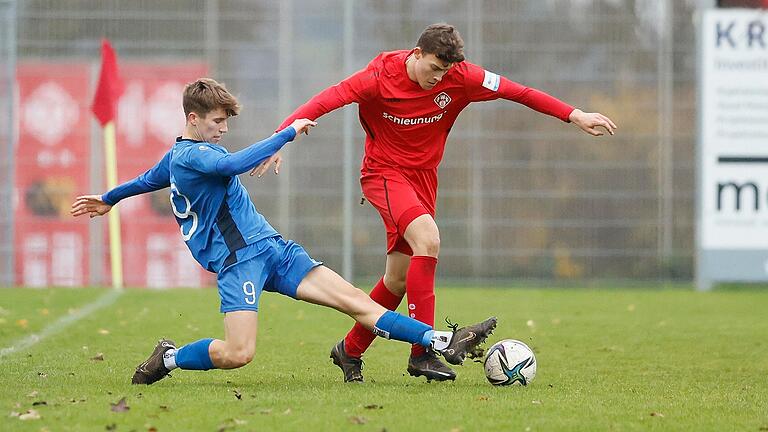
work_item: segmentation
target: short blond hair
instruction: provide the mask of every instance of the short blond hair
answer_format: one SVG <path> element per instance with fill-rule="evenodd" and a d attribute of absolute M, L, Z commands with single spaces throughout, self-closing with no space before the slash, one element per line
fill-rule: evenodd
<path fill-rule="evenodd" d="M 228 91 L 224 85 L 210 78 L 201 78 L 194 82 L 186 85 L 183 94 L 183 108 L 186 117 L 192 112 L 204 117 L 210 112 L 221 107 L 226 112 L 227 116 L 235 116 L 239 114 L 241 107 L 235 97 Z"/>

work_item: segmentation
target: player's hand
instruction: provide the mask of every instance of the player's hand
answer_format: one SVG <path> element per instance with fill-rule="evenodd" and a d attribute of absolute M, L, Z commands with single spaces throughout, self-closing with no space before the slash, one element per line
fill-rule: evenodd
<path fill-rule="evenodd" d="M 90 218 L 103 215 L 111 211 L 112 205 L 106 204 L 102 199 L 100 195 L 85 195 L 77 197 L 71 206 L 70 214 L 75 217 L 88 214 Z"/>
<path fill-rule="evenodd" d="M 270 165 L 274 163 L 274 172 L 276 175 L 279 174 L 279 169 L 282 163 L 283 158 L 279 151 L 271 156 L 263 162 L 251 170 L 249 174 L 251 176 L 255 175 L 260 178 L 266 173 Z"/>
<path fill-rule="evenodd" d="M 599 113 L 586 113 L 576 108 L 569 116 L 569 120 L 585 132 L 594 136 L 601 136 L 605 134 L 600 128 L 605 129 L 610 135 L 614 135 L 615 131 L 617 127 L 611 119 Z"/>
<path fill-rule="evenodd" d="M 303 119 L 295 119 L 291 125 L 296 131 L 296 137 L 294 140 L 298 139 L 302 133 L 309 135 L 309 129 L 317 125 L 317 122 L 305 118 Z"/>

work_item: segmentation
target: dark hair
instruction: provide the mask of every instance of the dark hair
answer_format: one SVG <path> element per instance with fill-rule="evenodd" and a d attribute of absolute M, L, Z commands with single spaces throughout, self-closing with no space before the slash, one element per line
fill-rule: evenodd
<path fill-rule="evenodd" d="M 183 108 L 186 117 L 192 111 L 201 116 L 205 116 L 210 112 L 218 108 L 223 108 L 228 116 L 234 116 L 238 115 L 241 108 L 236 98 L 228 92 L 224 85 L 210 78 L 201 78 L 194 82 L 186 85 L 183 94 Z"/>
<path fill-rule="evenodd" d="M 465 45 L 457 29 L 453 26 L 445 23 L 436 23 L 426 27 L 417 41 L 417 46 L 426 54 L 433 54 L 439 59 L 449 63 L 456 63 L 465 60 L 463 49 Z"/>

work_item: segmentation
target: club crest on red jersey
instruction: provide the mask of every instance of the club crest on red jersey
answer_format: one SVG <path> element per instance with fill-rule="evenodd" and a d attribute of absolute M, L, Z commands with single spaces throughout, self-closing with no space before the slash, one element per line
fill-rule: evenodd
<path fill-rule="evenodd" d="M 440 109 L 442 109 L 446 107 L 451 101 L 452 100 L 449 95 L 445 92 L 441 92 L 435 97 L 434 101 Z"/>

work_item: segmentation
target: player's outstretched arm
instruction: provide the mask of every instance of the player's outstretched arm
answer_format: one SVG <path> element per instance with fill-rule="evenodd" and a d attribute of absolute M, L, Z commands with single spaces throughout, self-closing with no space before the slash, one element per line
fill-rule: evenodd
<path fill-rule="evenodd" d="M 222 157 L 208 160 L 200 159 L 200 166 L 201 172 L 208 173 L 214 173 L 221 176 L 229 176 L 238 175 L 256 169 L 261 163 L 269 158 L 282 148 L 287 143 L 294 140 L 300 133 L 307 133 L 309 128 L 316 125 L 316 122 L 306 119 L 297 119 L 288 127 L 273 135 L 266 139 L 253 144 L 240 151 L 226 155 Z"/>
<path fill-rule="evenodd" d="M 279 151 L 278 151 L 252 169 L 249 175 L 252 176 L 262 177 L 267 171 L 272 164 L 274 164 L 274 173 L 279 175 L 279 169 L 282 163 L 283 158 Z M 302 133 L 309 135 L 309 129 L 317 125 L 317 123 L 307 119 L 297 119 L 292 122 L 291 126 L 297 131 L 294 140 L 297 140 Z"/>
<path fill-rule="evenodd" d="M 320 117 L 339 108 L 354 102 L 359 102 L 371 97 L 376 93 L 377 80 L 373 72 L 367 68 L 355 73 L 337 84 L 327 88 L 314 96 L 304 104 L 299 107 L 281 123 L 277 130 L 281 130 L 291 124 L 295 124 L 296 119 L 305 119 L 316 120 Z M 268 171 L 270 166 L 274 165 L 274 173 L 278 175 L 283 159 L 279 151 L 257 166 L 250 174 L 260 177 Z"/>
<path fill-rule="evenodd" d="M 600 136 L 604 135 L 603 129 L 613 136 L 617 127 L 611 119 L 600 113 L 586 113 L 579 109 L 574 109 L 569 116 L 569 120 L 582 130 L 587 133 L 594 136 Z"/>
<path fill-rule="evenodd" d="M 112 206 L 104 202 L 101 195 L 84 195 L 77 197 L 71 206 L 70 212 L 72 216 L 76 217 L 88 214 L 90 218 L 98 216 L 102 216 L 111 210 Z"/>

